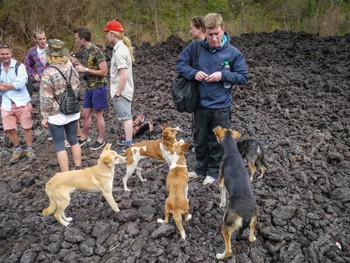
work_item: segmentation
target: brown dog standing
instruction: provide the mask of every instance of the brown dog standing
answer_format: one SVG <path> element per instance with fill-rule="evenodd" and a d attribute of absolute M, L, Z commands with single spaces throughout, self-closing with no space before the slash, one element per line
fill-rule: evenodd
<path fill-rule="evenodd" d="M 255 241 L 254 230 L 257 222 L 258 210 L 255 198 L 249 181 L 249 177 L 242 158 L 238 150 L 235 140 L 237 137 L 234 130 L 218 127 L 214 128 L 214 132 L 218 140 L 222 147 L 224 153 L 220 167 L 219 182 L 221 197 L 220 207 L 226 206 L 226 188 L 229 192 L 229 198 L 230 202 L 227 210 L 224 215 L 222 225 L 222 233 L 225 243 L 225 250 L 223 253 L 215 255 L 217 259 L 224 259 L 232 254 L 231 243 L 231 236 L 234 230 L 238 230 L 238 238 L 240 238 L 245 228 L 250 225 L 249 241 L 251 242 Z"/>
<path fill-rule="evenodd" d="M 119 155 L 114 151 L 110 150 L 111 144 L 107 144 L 104 148 L 100 156 L 96 165 L 82 170 L 70 171 L 58 173 L 47 182 L 45 189 L 47 195 L 50 201 L 49 207 L 43 210 L 43 215 L 48 216 L 55 212 L 54 216 L 62 225 L 66 226 L 74 219 L 65 216 L 65 210 L 68 206 L 70 202 L 70 193 L 76 190 L 89 191 L 102 191 L 103 195 L 106 199 L 114 211 L 118 213 L 119 209 L 118 206 L 113 197 L 112 193 L 115 165 L 118 164 L 125 163 L 125 158 Z"/>
<path fill-rule="evenodd" d="M 157 160 L 166 161 L 170 166 L 170 162 L 166 155 L 171 151 L 172 145 L 176 142 L 176 138 L 178 134 L 181 130 L 177 127 L 178 128 L 173 128 L 163 125 L 162 138 L 157 140 L 137 142 L 132 146 L 126 150 L 125 154 L 127 161 L 127 168 L 126 174 L 123 178 L 124 191 L 131 191 L 127 186 L 127 182 L 129 178 L 136 169 L 136 173 L 139 178 L 142 182 L 147 180 L 142 178 L 141 171 L 142 170 L 140 166 L 138 166 L 140 160 L 147 157 L 152 158 Z"/>
<path fill-rule="evenodd" d="M 185 220 L 187 221 L 192 218 L 189 212 L 189 201 L 187 197 L 188 187 L 188 182 L 189 178 L 186 163 L 185 154 L 189 147 L 189 144 L 185 142 L 176 142 L 173 146 L 173 153 L 168 155 L 171 161 L 170 169 L 167 177 L 166 184 L 169 194 L 166 200 L 164 209 L 165 211 L 165 220 L 159 219 L 158 218 L 157 222 L 162 223 L 168 223 L 170 213 L 171 213 L 178 229 L 181 235 L 182 239 L 186 238 L 185 230 L 184 230 L 182 222 L 182 214 L 186 215 L 185 216 Z"/>

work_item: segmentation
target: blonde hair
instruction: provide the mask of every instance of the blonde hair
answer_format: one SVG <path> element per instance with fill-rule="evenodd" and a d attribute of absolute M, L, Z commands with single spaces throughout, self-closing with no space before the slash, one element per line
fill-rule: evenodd
<path fill-rule="evenodd" d="M 209 29 L 212 29 L 220 26 L 221 28 L 223 25 L 223 20 L 222 16 L 218 13 L 210 13 L 206 15 L 204 19 L 205 27 Z"/>
<path fill-rule="evenodd" d="M 56 57 L 46 55 L 46 58 L 47 62 L 51 64 L 56 63 L 66 63 L 70 60 L 68 56 Z"/>
<path fill-rule="evenodd" d="M 131 57 L 132 61 L 134 61 L 133 49 L 131 43 L 130 39 L 125 36 L 123 32 L 113 31 L 111 30 L 110 32 L 116 35 L 117 38 L 123 41 L 123 42 L 129 50 Z"/>

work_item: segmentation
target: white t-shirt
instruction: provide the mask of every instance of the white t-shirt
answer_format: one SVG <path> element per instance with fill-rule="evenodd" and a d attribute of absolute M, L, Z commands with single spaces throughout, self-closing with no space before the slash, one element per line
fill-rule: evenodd
<path fill-rule="evenodd" d="M 78 120 L 80 117 L 80 112 L 78 113 L 66 115 L 62 113 L 56 114 L 58 115 L 50 116 L 48 117 L 48 121 L 50 124 L 59 125 L 65 125 L 75 120 Z"/>
<path fill-rule="evenodd" d="M 122 91 L 121 95 L 131 101 L 133 97 L 134 89 L 134 85 L 132 71 L 132 61 L 131 56 L 129 50 L 122 40 L 119 40 L 114 47 L 114 51 L 113 56 L 111 61 L 110 76 L 110 94 L 112 99 L 115 95 L 115 93 L 119 82 L 119 78 L 118 69 L 127 69 L 128 75 L 124 90 Z"/>
<path fill-rule="evenodd" d="M 37 49 L 36 50 L 38 54 L 39 59 L 41 60 L 42 64 L 46 65 L 46 56 L 45 49 L 43 49 L 38 46 L 37 45 Z"/>

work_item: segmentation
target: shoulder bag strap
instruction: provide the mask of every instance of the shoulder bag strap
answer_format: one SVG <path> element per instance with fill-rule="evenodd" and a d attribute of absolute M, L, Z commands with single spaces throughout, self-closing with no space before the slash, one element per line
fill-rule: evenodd
<path fill-rule="evenodd" d="M 192 64 L 194 68 L 198 68 L 198 63 L 199 57 L 201 46 L 201 41 L 196 41 L 195 43 L 196 45 L 195 54 L 192 58 Z"/>

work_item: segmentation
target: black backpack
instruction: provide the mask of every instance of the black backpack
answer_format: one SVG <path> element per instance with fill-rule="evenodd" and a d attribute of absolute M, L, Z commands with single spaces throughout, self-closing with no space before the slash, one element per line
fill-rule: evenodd
<path fill-rule="evenodd" d="M 28 92 L 31 98 L 32 96 L 33 86 L 33 82 L 31 77 L 28 74 L 28 80 L 26 84 L 26 87 Z M 18 69 L 19 67 L 22 63 L 19 61 L 17 61 L 15 65 L 15 73 L 17 77 L 18 75 Z M 1 62 L 0 65 L 0 75 L 1 73 L 1 69 L 2 71 L 1 66 Z"/>
<path fill-rule="evenodd" d="M 80 112 L 80 105 L 77 96 L 76 92 L 73 89 L 71 85 L 72 70 L 72 66 L 70 72 L 69 80 L 65 77 L 63 73 L 56 67 L 51 65 L 50 67 L 55 68 L 62 76 L 66 81 L 67 82 L 65 92 L 64 90 L 60 97 L 60 102 L 55 98 L 57 102 L 60 106 L 60 112 L 66 115 L 72 114 Z"/>
<path fill-rule="evenodd" d="M 194 80 L 188 80 L 179 74 L 172 82 L 171 89 L 172 87 L 172 97 L 174 105 L 176 110 L 180 112 L 186 112 L 191 113 L 195 111 L 198 107 L 199 103 L 198 81 Z M 196 41 L 195 53 L 192 58 L 191 65 L 196 68 L 198 67 L 198 59 L 200 51 L 201 41 Z"/>

